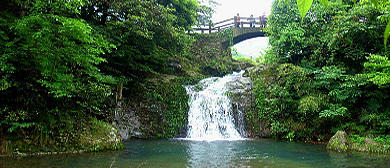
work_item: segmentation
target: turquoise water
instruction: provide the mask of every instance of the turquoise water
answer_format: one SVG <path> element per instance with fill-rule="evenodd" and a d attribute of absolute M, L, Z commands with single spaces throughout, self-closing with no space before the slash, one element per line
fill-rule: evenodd
<path fill-rule="evenodd" d="M 291 142 L 263 139 L 258 140 L 222 141 L 196 141 L 174 140 L 136 140 L 125 142 L 126 149 L 115 151 L 106 151 L 94 153 L 66 154 L 25 157 L 0 158 L 0 167 L 70 167 L 74 168 L 79 167 L 183 167 L 284 167 L 346 167 L 390 167 L 390 159 L 389 155 L 368 154 L 354 153 L 340 153 L 327 151 L 325 146 L 299 142 Z"/>

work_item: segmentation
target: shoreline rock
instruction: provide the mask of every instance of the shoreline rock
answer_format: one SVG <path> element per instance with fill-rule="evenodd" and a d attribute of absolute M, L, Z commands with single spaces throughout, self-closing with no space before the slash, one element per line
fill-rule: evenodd
<path fill-rule="evenodd" d="M 351 145 L 351 142 L 349 136 L 343 131 L 337 131 L 335 135 L 329 140 L 327 147 L 327 149 L 335 150 L 339 152 L 347 152 L 349 149 Z"/>
<path fill-rule="evenodd" d="M 354 151 L 359 152 L 380 153 L 388 153 L 389 149 L 388 145 L 379 143 L 375 141 L 372 139 L 366 137 L 363 142 L 352 142 L 348 135 L 343 131 L 337 131 L 337 132 L 329 141 L 327 145 L 327 149 L 336 151 L 341 152 L 347 152 Z"/>

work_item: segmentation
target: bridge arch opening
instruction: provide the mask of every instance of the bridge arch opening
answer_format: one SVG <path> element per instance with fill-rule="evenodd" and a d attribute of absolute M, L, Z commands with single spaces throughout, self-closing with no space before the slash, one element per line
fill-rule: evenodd
<path fill-rule="evenodd" d="M 240 42 L 232 46 L 232 57 L 236 59 L 242 57 L 254 59 L 261 57 L 262 57 L 262 55 L 268 47 L 269 45 L 269 38 L 267 37 L 255 37 Z"/>

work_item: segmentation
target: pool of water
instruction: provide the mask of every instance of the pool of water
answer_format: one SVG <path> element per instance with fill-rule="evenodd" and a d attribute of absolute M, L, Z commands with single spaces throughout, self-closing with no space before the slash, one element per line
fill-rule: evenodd
<path fill-rule="evenodd" d="M 0 158 L 0 167 L 85 167 L 147 167 L 284 167 L 369 167 L 390 167 L 390 156 L 386 155 L 353 153 L 340 153 L 327 151 L 325 146 L 299 142 L 290 142 L 265 139 L 253 140 L 225 141 L 197 141 L 179 140 L 136 140 L 124 142 L 126 147 L 122 150 L 91 153 L 48 155 L 44 156 L 18 157 L 10 157 Z"/>

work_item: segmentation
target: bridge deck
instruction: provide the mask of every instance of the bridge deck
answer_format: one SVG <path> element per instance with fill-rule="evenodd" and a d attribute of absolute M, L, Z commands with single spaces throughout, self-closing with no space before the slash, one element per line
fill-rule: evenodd
<path fill-rule="evenodd" d="M 237 22 L 237 20 L 236 15 L 234 18 L 230 18 L 219 22 L 214 23 L 210 23 L 199 27 L 193 28 L 195 32 L 208 33 L 216 33 L 222 31 L 226 29 L 232 28 L 236 28 L 236 26 L 239 26 L 240 28 L 247 29 L 246 31 L 250 29 L 260 29 L 264 27 L 266 27 L 266 21 L 262 21 L 262 17 L 256 18 L 251 18 L 252 20 L 251 22 L 246 20 L 250 19 L 246 17 L 241 17 L 241 21 L 239 22 Z M 254 28 L 249 26 L 253 24 L 257 27 Z"/>
<path fill-rule="evenodd" d="M 233 38 L 241 35 L 251 33 L 255 33 L 262 32 L 263 28 L 256 27 L 252 28 L 254 27 L 245 27 L 241 28 L 232 28 L 233 32 Z"/>
<path fill-rule="evenodd" d="M 233 31 L 233 45 L 250 38 L 259 37 L 264 37 L 265 35 L 264 31 L 263 30 L 265 26 L 266 28 L 266 22 L 262 22 L 260 17 L 258 19 L 259 21 L 255 20 L 255 22 L 240 22 L 236 22 L 236 18 L 231 18 L 220 22 L 214 23 L 216 24 L 210 23 L 210 24 L 203 27 L 194 28 L 195 31 L 201 31 L 201 33 L 204 33 L 205 31 L 209 33 L 217 33 L 226 29 L 230 29 Z M 223 46 L 226 47 L 231 46 L 230 39 L 226 38 L 221 38 L 223 39 L 220 39 Z M 251 27 L 249 26 L 254 23 L 256 27 Z M 240 27 L 235 27 L 239 24 Z M 243 20 L 247 18 L 242 18 Z"/>

